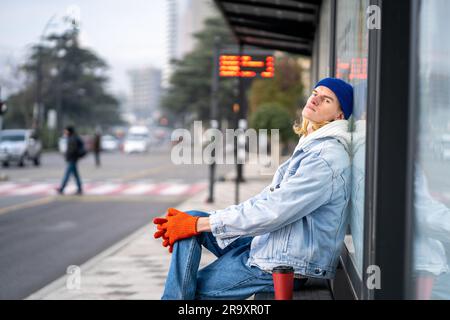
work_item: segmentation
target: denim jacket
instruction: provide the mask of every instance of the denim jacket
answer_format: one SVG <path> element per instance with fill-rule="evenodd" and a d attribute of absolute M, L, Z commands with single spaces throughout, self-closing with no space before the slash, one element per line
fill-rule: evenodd
<path fill-rule="evenodd" d="M 430 273 L 437 276 L 450 271 L 447 261 L 446 246 L 450 245 L 450 210 L 443 204 L 432 197 L 429 191 L 427 179 L 424 170 L 420 165 L 416 165 L 415 170 L 414 191 L 415 195 L 414 200 L 414 207 L 416 214 L 416 227 L 414 241 L 414 271 L 419 274 L 423 272 Z"/>
<path fill-rule="evenodd" d="M 343 120 L 336 124 L 324 126 L 333 129 L 344 129 L 337 133 L 333 130 L 328 134 L 312 133 L 312 139 L 305 143 L 300 142 L 290 159 L 281 165 L 276 172 L 271 184 L 259 194 L 238 205 L 210 213 L 211 229 L 220 247 L 224 248 L 240 237 L 253 237 L 248 264 L 269 272 L 275 267 L 281 265 L 292 266 L 297 277 L 334 278 L 339 256 L 341 251 L 348 221 L 347 216 L 347 205 L 349 200 L 350 160 L 348 152 L 351 138 L 346 129 L 349 124 Z"/>

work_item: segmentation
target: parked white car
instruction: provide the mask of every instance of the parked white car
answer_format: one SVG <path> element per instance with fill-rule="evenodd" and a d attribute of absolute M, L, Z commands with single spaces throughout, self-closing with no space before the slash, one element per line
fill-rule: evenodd
<path fill-rule="evenodd" d="M 40 159 L 42 151 L 42 143 L 36 136 L 33 130 L 21 129 L 16 129 L 14 130 L 4 130 L 0 131 L 0 161 L 3 166 L 8 166 L 11 162 L 15 162 L 20 166 L 24 166 L 26 161 L 28 160 L 33 162 L 35 166 L 40 166 Z"/>
<path fill-rule="evenodd" d="M 110 152 L 115 151 L 119 149 L 120 144 L 118 139 L 111 135 L 104 135 L 102 136 L 101 137 L 101 147 L 102 151 L 106 151 Z"/>
<path fill-rule="evenodd" d="M 148 151 L 150 147 L 151 143 L 150 130 L 145 126 L 132 126 L 128 131 L 123 146 L 123 151 L 128 154 L 133 153 L 143 153 Z"/>
<path fill-rule="evenodd" d="M 143 153 L 148 151 L 149 150 L 150 142 L 150 138 L 148 134 L 128 134 L 125 140 L 123 148 L 124 152 L 128 154 L 133 153 Z"/>

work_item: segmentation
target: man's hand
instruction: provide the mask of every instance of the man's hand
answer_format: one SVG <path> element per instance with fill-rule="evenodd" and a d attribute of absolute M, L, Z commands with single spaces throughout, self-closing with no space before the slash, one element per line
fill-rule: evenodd
<path fill-rule="evenodd" d="M 155 238 L 160 238 L 161 236 L 164 240 L 162 245 L 166 247 L 170 245 L 169 252 L 172 252 L 174 243 L 179 240 L 191 237 L 200 234 L 197 231 L 197 222 L 200 217 L 195 217 L 181 211 L 179 211 L 173 208 L 169 208 L 168 213 L 165 218 L 155 218 L 153 222 L 158 225 L 158 230 L 154 235 Z"/>
<path fill-rule="evenodd" d="M 167 219 L 163 218 L 155 218 L 153 221 L 157 226 L 158 231 L 154 233 L 154 238 L 157 239 L 161 237 L 163 238 L 163 243 L 161 244 L 165 247 L 169 247 L 169 252 L 172 253 L 173 251 L 173 245 L 171 245 L 169 246 L 169 240 L 168 239 L 166 235 L 165 237 L 166 229 L 161 225 L 167 222 Z"/>

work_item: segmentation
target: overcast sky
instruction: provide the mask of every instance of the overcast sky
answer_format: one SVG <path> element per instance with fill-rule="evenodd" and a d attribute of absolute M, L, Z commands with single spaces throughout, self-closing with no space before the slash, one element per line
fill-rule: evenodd
<path fill-rule="evenodd" d="M 129 85 L 126 70 L 136 67 L 152 65 L 158 67 L 163 66 L 165 55 L 165 28 L 167 23 L 165 0 L 23 0 L 0 0 L 0 55 L 3 59 L 7 56 L 17 59 L 23 57 L 28 46 L 38 40 L 47 22 L 53 15 L 57 15 L 56 22 L 60 21 L 69 8 L 79 8 L 81 20 L 81 38 L 82 44 L 92 49 L 109 63 L 111 68 L 110 73 L 112 80 L 111 87 L 114 91 L 127 92 Z M 52 26 L 48 31 L 55 30 L 56 26 Z"/>

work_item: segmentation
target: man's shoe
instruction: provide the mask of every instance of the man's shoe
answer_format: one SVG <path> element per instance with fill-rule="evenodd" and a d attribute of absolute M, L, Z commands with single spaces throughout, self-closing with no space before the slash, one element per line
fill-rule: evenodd
<path fill-rule="evenodd" d="M 84 195 L 83 194 L 83 192 L 81 191 L 77 191 L 75 194 L 75 195 L 80 196 Z"/>
<path fill-rule="evenodd" d="M 60 188 L 56 188 L 55 190 L 59 195 L 63 195 L 63 192 Z"/>

